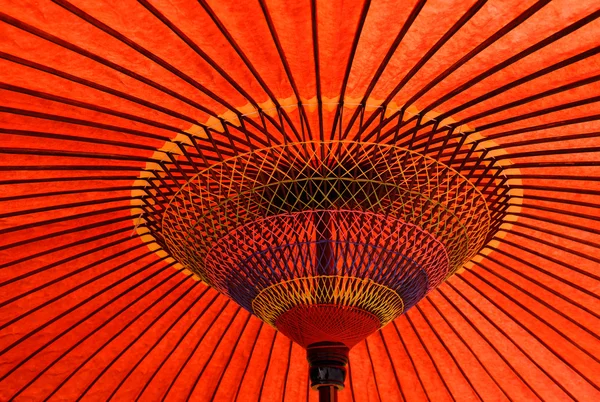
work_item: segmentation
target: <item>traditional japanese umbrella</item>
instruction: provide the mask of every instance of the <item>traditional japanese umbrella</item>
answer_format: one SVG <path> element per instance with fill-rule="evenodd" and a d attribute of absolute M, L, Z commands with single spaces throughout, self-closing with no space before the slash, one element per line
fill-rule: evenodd
<path fill-rule="evenodd" d="M 600 5 L 594 1 L 240 1 L 6 1 L 0 7 L 1 138 L 0 197 L 0 399 L 238 400 L 594 400 L 600 397 L 599 277 L 600 157 Z"/>

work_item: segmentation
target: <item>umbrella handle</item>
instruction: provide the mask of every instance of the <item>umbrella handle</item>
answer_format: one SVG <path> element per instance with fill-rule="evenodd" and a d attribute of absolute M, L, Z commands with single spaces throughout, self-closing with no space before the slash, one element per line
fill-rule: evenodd
<path fill-rule="evenodd" d="M 337 402 L 338 389 L 343 389 L 346 376 L 346 366 L 348 362 L 348 356 L 349 348 L 340 343 L 328 342 L 319 342 L 321 343 L 312 344 L 307 347 L 307 358 L 309 362 L 309 374 L 311 382 L 311 388 L 319 391 L 319 402 Z"/>

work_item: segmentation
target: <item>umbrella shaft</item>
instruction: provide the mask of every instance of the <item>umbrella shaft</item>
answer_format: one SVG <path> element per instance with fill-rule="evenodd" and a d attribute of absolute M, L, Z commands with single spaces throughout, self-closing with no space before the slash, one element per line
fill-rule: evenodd
<path fill-rule="evenodd" d="M 335 275 L 334 247 L 331 241 L 332 237 L 330 220 L 331 218 L 329 212 L 325 211 L 320 211 L 316 214 L 317 244 L 317 259 L 316 264 L 318 275 Z"/>
<path fill-rule="evenodd" d="M 337 402 L 338 400 L 338 391 L 337 387 L 333 386 L 323 386 L 318 388 L 319 394 L 319 402 Z"/>

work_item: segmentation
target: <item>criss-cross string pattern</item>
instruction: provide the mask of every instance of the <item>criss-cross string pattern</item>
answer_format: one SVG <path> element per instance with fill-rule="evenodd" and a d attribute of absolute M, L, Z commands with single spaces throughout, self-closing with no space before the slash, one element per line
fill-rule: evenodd
<path fill-rule="evenodd" d="M 218 240 L 208 254 L 198 256 L 199 268 L 204 271 L 208 281 L 251 311 L 254 298 L 263 290 L 274 284 L 289 281 L 289 300 L 281 300 L 276 304 L 269 304 L 273 310 L 279 305 L 294 305 L 294 279 L 325 275 L 335 275 L 366 279 L 394 289 L 410 307 L 443 279 L 449 268 L 447 253 L 443 245 L 416 227 L 397 220 L 362 212 L 342 210 L 321 210 L 274 216 L 245 226 Z M 342 300 L 352 300 L 352 288 L 347 288 L 342 294 L 348 293 L 349 299 L 339 299 L 340 305 L 353 305 Z M 319 300 L 319 295 L 307 296 L 305 291 L 300 291 L 301 299 Z M 404 310 L 400 309 L 395 315 L 382 317 L 382 322 L 388 322 Z"/>
<path fill-rule="evenodd" d="M 186 248 L 212 248 L 211 244 L 232 230 L 268 216 L 310 210 L 346 209 L 385 214 L 418 226 L 438 239 L 451 250 L 450 263 L 453 272 L 476 253 L 490 236 L 490 228 L 502 218 L 503 204 L 488 205 L 480 190 L 463 175 L 442 163 L 413 151 L 390 145 L 334 141 L 326 143 L 310 142 L 256 150 L 213 165 L 192 177 L 169 201 L 162 218 L 162 231 L 170 248 L 180 247 L 186 241 Z M 506 188 L 496 186 L 494 174 L 478 178 L 478 185 L 495 197 L 506 192 Z"/>
<path fill-rule="evenodd" d="M 206 272 L 209 280 L 252 312 L 253 298 L 263 290 L 280 282 L 288 282 L 289 298 L 285 299 L 285 292 L 280 293 L 282 300 L 269 302 L 270 308 L 277 311 L 281 305 L 290 306 L 301 300 L 319 300 L 319 293 L 309 297 L 304 289 L 297 292 L 294 288 L 296 278 L 307 278 L 320 275 L 335 275 L 366 279 L 395 290 L 409 309 L 432 288 L 441 282 L 450 269 L 445 246 L 417 227 L 396 219 L 359 211 L 337 210 L 319 210 L 271 217 L 243 227 L 217 241 L 214 248 L 203 258 L 198 259 L 206 265 L 198 267 Z M 351 287 L 344 290 L 334 287 L 349 298 L 338 299 L 340 305 L 355 305 L 347 300 L 353 300 Z M 404 311 L 404 307 L 394 314 L 387 314 L 381 318 L 382 323 L 386 323 Z M 332 302 L 326 296 L 323 302 Z M 276 318 L 266 320 L 272 323 Z M 304 296 L 293 297 L 296 293 Z"/>
<path fill-rule="evenodd" d="M 351 328 L 363 325 L 361 320 L 345 320 L 346 327 L 331 325 L 330 339 L 307 336 L 310 328 L 329 324 L 312 320 L 330 318 L 331 314 L 318 317 L 313 313 L 298 315 L 298 306 L 328 305 L 331 313 L 338 307 L 337 315 L 361 309 L 378 318 L 379 329 L 414 305 L 475 255 L 491 237 L 501 221 L 507 204 L 490 201 L 508 192 L 497 178 L 498 169 L 472 180 L 436 159 L 411 150 L 391 145 L 350 141 L 310 141 L 256 149 L 213 164 L 193 175 L 172 195 L 156 193 L 154 198 L 165 200 L 159 232 L 151 232 L 177 260 L 209 284 L 293 339 L 340 340 L 336 332 L 351 333 Z M 291 331 L 278 318 L 292 309 L 296 309 L 295 330 Z M 353 336 L 343 335 L 353 344 L 367 336 L 358 329 Z M 365 280 L 376 286 L 365 286 Z M 156 211 L 157 203 L 149 206 Z"/>

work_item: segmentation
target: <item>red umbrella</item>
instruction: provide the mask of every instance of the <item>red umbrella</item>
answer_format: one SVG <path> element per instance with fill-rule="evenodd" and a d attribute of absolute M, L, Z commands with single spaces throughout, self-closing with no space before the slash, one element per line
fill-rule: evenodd
<path fill-rule="evenodd" d="M 0 400 L 166 400 L 368 400 L 596 400 L 600 395 L 599 279 L 600 250 L 600 111 L 599 94 L 600 8 L 596 1 L 276 1 L 238 2 L 178 0 L 136 1 L 2 1 L 0 9 L 0 161 Z"/>

